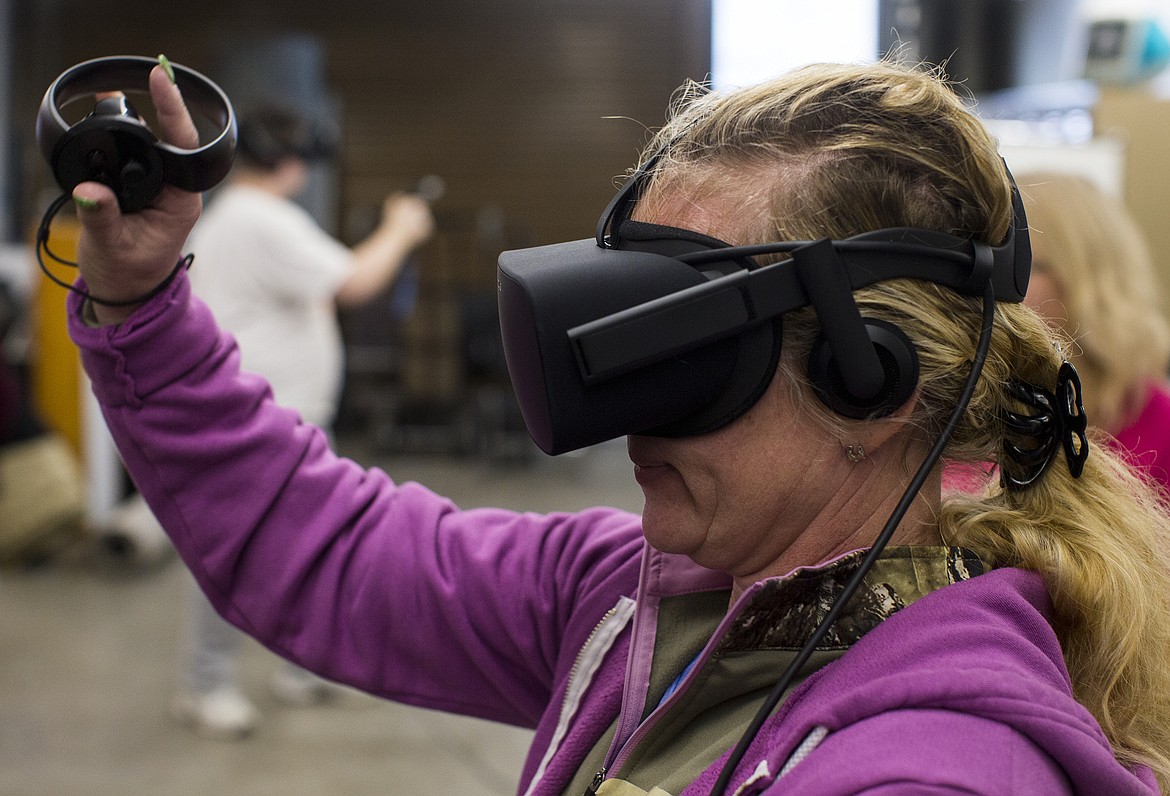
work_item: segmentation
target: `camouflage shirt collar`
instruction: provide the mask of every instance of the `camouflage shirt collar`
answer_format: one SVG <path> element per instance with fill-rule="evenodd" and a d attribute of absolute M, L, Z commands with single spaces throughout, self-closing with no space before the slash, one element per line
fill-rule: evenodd
<path fill-rule="evenodd" d="M 958 547 L 932 546 L 895 546 L 886 549 L 865 577 L 861 586 L 818 645 L 818 649 L 847 649 L 882 621 L 923 596 L 944 586 L 982 574 L 987 567 L 972 551 Z M 860 564 L 866 551 L 858 550 L 820 567 L 801 569 L 788 576 L 763 582 L 750 598 L 720 644 L 717 654 L 755 649 L 799 649 L 813 633 Z"/>

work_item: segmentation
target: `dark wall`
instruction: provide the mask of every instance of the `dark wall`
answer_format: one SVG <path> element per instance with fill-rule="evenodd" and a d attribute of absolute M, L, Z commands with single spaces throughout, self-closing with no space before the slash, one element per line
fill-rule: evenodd
<path fill-rule="evenodd" d="M 388 190 L 411 187 L 421 175 L 438 174 L 448 183 L 440 209 L 455 217 L 484 207 L 524 229 L 538 243 L 588 236 L 618 177 L 635 159 L 647 128 L 661 124 L 670 94 L 685 78 L 703 79 L 709 63 L 709 0 L 419 0 L 301 3 L 272 0 L 204 0 L 198 3 L 164 3 L 133 0 L 16 0 L 14 10 L 14 132 L 21 147 L 22 203 L 31 219 L 44 199 L 46 173 L 30 141 L 35 110 L 45 86 L 65 67 L 87 58 L 116 54 L 166 55 L 215 79 L 243 50 L 289 34 L 309 34 L 323 47 L 325 79 L 338 104 L 344 138 L 338 178 L 338 232 L 357 229 Z"/>
<path fill-rule="evenodd" d="M 496 257 L 501 249 L 589 237 L 619 178 L 635 162 L 648 129 L 662 124 L 671 94 L 686 78 L 704 79 L 709 68 L 709 0 L 338 0 L 302 4 L 283 0 L 207 0 L 172 3 L 135 0 L 14 0 L 13 134 L 19 144 L 22 224 L 29 231 L 57 190 L 33 143 L 35 112 L 45 89 L 60 72 L 79 61 L 107 55 L 165 55 L 218 81 L 240 103 L 269 88 L 302 108 L 307 94 L 337 115 L 342 136 L 341 155 L 305 202 L 323 223 L 350 244 L 369 229 L 387 192 L 413 188 L 425 174 L 442 176 L 447 190 L 436 206 L 437 234 L 416 257 L 418 282 L 410 313 L 398 317 L 396 293 L 342 316 L 347 345 L 347 391 L 341 415 L 372 430 L 444 427 L 458 429 L 466 407 L 480 407 L 486 388 L 475 381 L 502 380 L 500 372 L 476 375 L 469 364 L 468 339 L 495 340 L 493 320 L 468 325 L 468 308 L 494 307 Z M 424 423 L 405 413 L 413 407 L 444 410 Z"/>
<path fill-rule="evenodd" d="M 949 78 L 964 84 L 965 90 L 976 95 L 1040 83 L 1051 83 L 1080 77 L 1083 64 L 1076 28 L 1079 0 L 879 0 L 879 47 L 883 52 L 894 49 L 907 58 L 944 66 Z"/>

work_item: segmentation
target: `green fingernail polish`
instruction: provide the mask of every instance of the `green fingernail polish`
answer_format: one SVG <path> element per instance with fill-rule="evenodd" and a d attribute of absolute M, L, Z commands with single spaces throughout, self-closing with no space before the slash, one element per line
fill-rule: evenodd
<path fill-rule="evenodd" d="M 87 210 L 96 208 L 98 205 L 97 201 L 87 198 L 74 196 L 73 199 L 74 203 L 79 207 Z"/>
<path fill-rule="evenodd" d="M 159 54 L 158 61 L 164 70 L 172 84 L 175 83 L 175 76 L 173 68 L 168 58 L 164 54 Z"/>

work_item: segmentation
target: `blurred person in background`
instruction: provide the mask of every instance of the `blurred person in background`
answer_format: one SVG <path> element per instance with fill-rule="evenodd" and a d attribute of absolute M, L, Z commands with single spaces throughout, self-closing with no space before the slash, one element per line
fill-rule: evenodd
<path fill-rule="evenodd" d="M 199 263 L 190 270 L 193 289 L 211 307 L 221 327 L 231 331 L 240 344 L 242 367 L 266 378 L 278 403 L 298 411 L 304 420 L 328 431 L 336 414 L 344 377 L 344 349 L 336 306 L 358 306 L 381 294 L 397 277 L 413 252 L 433 234 L 433 218 L 427 201 L 413 194 L 396 193 L 385 198 L 378 227 L 352 249 L 331 237 L 295 199 L 307 188 L 312 163 L 333 156 L 336 143 L 328 130 L 301 114 L 280 105 L 259 106 L 240 116 L 237 159 L 227 183 L 215 194 L 190 239 Z M 216 613 L 201 591 L 192 584 L 188 625 L 182 653 L 181 688 L 171 706 L 176 716 L 202 733 L 223 738 L 241 738 L 254 728 L 257 712 L 240 688 L 237 669 L 243 636 Z M 270 684 L 274 697 L 287 704 L 312 704 L 329 696 L 328 684 L 287 661 L 274 671 Z"/>
<path fill-rule="evenodd" d="M 1032 232 L 1033 270 L 1025 301 L 1074 343 L 1067 355 L 1077 368 L 1084 387 L 1086 412 L 1094 424 L 1110 433 L 1116 446 L 1170 497 L 1170 382 L 1166 379 L 1170 360 L 1170 326 L 1161 306 L 1162 294 L 1147 240 L 1124 204 L 1083 177 L 1048 172 L 1017 175 Z"/>

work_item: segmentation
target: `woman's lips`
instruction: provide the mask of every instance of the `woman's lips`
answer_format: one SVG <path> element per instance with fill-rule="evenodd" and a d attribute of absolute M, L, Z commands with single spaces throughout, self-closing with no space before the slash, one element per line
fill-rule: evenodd
<path fill-rule="evenodd" d="M 664 466 L 652 466 L 640 465 L 634 464 L 634 477 L 636 481 L 641 487 L 646 488 L 652 486 L 664 476 L 668 468 Z"/>
<path fill-rule="evenodd" d="M 636 481 L 643 487 L 654 484 L 659 480 L 667 476 L 672 469 L 669 465 L 645 461 L 632 460 L 634 465 L 634 476 Z"/>
<path fill-rule="evenodd" d="M 634 478 L 643 487 L 653 483 L 666 476 L 673 468 L 668 464 L 653 455 L 642 446 L 639 441 L 631 437 L 628 442 L 627 448 L 629 457 L 634 467 Z"/>

